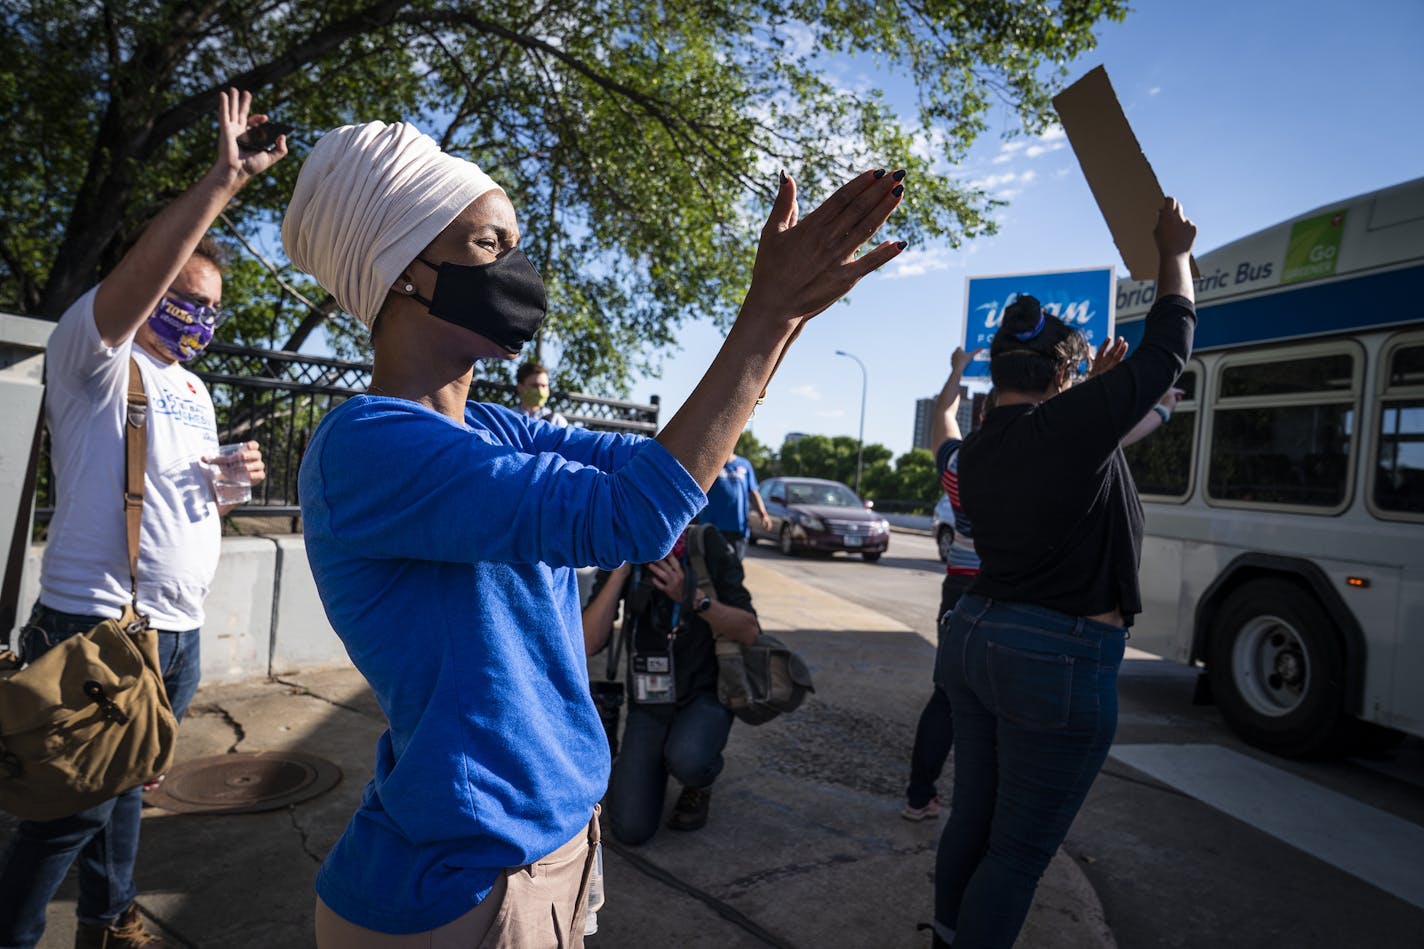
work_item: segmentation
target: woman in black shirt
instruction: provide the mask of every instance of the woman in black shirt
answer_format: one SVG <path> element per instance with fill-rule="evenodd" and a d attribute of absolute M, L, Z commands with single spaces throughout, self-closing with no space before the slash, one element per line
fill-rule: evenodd
<path fill-rule="evenodd" d="M 1136 351 L 1111 370 L 1070 388 L 1073 376 L 1089 352 L 1080 334 L 1026 296 L 1007 307 L 989 352 L 998 405 L 961 447 L 959 474 L 962 506 L 974 524 L 982 572 L 953 612 L 935 676 L 950 697 L 956 728 L 955 784 L 950 818 L 939 845 L 936 866 L 935 945 L 966 949 L 1011 948 L 1027 914 L 1038 881 L 1062 841 L 1111 745 L 1117 718 L 1116 678 L 1131 620 L 1141 607 L 1137 578 L 1143 513 L 1119 442 L 1170 389 L 1190 354 L 1195 318 L 1188 258 L 1196 228 L 1170 197 L 1159 214 L 1154 236 L 1161 256 L 1156 300 Z"/>

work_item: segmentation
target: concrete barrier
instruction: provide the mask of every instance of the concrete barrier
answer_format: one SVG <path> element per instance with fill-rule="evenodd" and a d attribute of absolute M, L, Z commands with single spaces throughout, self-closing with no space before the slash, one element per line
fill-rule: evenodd
<path fill-rule="evenodd" d="M 224 538 L 217 574 L 204 607 L 206 616 L 201 635 L 202 671 L 204 681 L 234 681 L 267 674 L 270 664 L 272 638 L 271 634 L 276 596 L 276 547 L 271 539 L 256 537 Z"/>
<path fill-rule="evenodd" d="M 272 629 L 270 674 L 281 675 L 309 668 L 350 664 L 343 645 L 328 622 L 320 600 L 305 552 L 304 540 L 298 535 L 281 535 L 274 538 L 278 567 L 275 619 Z"/>
<path fill-rule="evenodd" d="M 205 682 L 236 681 L 264 676 L 288 674 L 298 670 L 349 665 L 349 657 L 325 617 L 305 553 L 304 541 L 299 535 L 224 538 L 218 571 L 205 605 L 206 618 L 201 633 L 202 673 Z M 45 548 L 41 543 L 30 548 L 20 600 L 20 623 L 37 597 L 40 562 Z"/>

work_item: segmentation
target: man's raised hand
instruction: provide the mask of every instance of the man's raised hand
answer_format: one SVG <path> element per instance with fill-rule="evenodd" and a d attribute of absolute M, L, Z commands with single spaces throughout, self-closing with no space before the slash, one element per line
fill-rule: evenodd
<path fill-rule="evenodd" d="M 286 135 L 279 136 L 275 148 L 270 151 L 252 151 L 241 149 L 236 140 L 249 129 L 267 123 L 268 117 L 264 114 L 251 114 L 252 93 L 235 89 L 219 92 L 218 121 L 218 151 L 214 171 L 224 176 L 234 188 L 241 188 L 251 177 L 264 171 L 287 155 Z"/>

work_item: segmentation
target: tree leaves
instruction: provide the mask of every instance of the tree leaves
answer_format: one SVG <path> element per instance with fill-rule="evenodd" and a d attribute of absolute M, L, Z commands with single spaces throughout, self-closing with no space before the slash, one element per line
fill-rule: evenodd
<path fill-rule="evenodd" d="M 958 180 L 954 170 L 996 103 L 1015 111 L 1029 130 L 1043 125 L 1062 63 L 1093 45 L 1093 24 L 1125 13 L 1122 0 L 913 0 L 902 2 L 546 0 L 526 9 L 478 8 L 453 0 L 253 0 L 112 0 L 103 4 L 15 0 L 0 15 L 0 231 L 0 308 L 55 316 L 112 265 L 149 217 L 201 175 L 213 157 L 211 110 L 217 89 L 235 83 L 254 92 L 256 107 L 292 124 L 296 155 L 250 186 L 228 215 L 249 240 L 278 224 L 304 151 L 327 127 L 372 119 L 414 121 L 450 150 L 477 161 L 502 183 L 520 213 L 527 249 L 550 285 L 551 316 L 539 344 L 558 347 L 558 386 L 622 391 L 691 318 L 730 322 L 746 288 L 754 243 L 779 168 L 796 175 L 806 210 L 852 173 L 875 165 L 908 169 L 915 194 L 891 224 L 896 239 L 958 241 L 992 230 L 992 199 Z M 308 313 L 250 260 L 236 267 L 226 298 L 241 306 L 241 338 L 280 348 Z M 849 64 L 860 61 L 912 80 L 918 93 L 913 114 L 899 114 L 880 94 L 849 79 Z M 328 327 L 338 350 L 364 345 L 349 320 Z"/>

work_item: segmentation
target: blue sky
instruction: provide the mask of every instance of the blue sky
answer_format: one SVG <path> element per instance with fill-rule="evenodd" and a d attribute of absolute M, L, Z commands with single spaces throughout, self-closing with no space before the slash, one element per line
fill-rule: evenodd
<path fill-rule="evenodd" d="M 1140 0 L 1125 22 L 1099 28 L 1099 47 L 1070 68 L 1073 77 L 1103 63 L 1134 129 L 1166 192 L 1176 195 L 1198 225 L 1198 254 L 1320 205 L 1424 175 L 1424 52 L 1424 3 L 1419 0 L 1360 0 L 1356 3 Z M 853 360 L 833 355 L 838 348 L 856 354 L 868 369 L 865 441 L 883 443 L 898 454 L 910 448 L 915 399 L 936 394 L 948 372 L 950 351 L 962 341 L 965 276 L 1115 265 L 1124 269 L 1062 131 L 1005 142 L 999 134 L 1013 118 L 1002 112 L 956 173 L 965 180 L 982 182 L 1011 203 L 998 213 L 999 233 L 953 250 L 936 245 L 914 247 L 811 324 L 788 356 L 749 427 L 760 441 L 778 448 L 789 431 L 855 436 L 859 419 L 861 375 Z M 685 327 L 679 353 L 665 357 L 660 374 L 635 381 L 632 397 L 661 396 L 665 421 L 681 406 L 719 347 L 722 335 L 706 322 Z M 892 102 L 910 93 L 891 84 L 885 89 Z M 847 85 L 859 79 L 846 65 Z M 894 238 L 893 218 L 884 236 Z"/>

